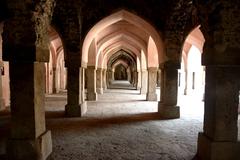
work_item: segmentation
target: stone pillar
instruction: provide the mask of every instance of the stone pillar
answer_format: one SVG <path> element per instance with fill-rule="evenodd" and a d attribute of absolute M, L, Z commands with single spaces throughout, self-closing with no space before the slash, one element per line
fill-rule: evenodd
<path fill-rule="evenodd" d="M 56 73 L 56 67 L 53 67 L 53 78 L 52 87 L 52 91 L 54 94 L 57 93 L 56 84 L 56 76 L 57 78 Z"/>
<path fill-rule="evenodd" d="M 3 93 L 2 74 L 1 72 L 4 66 L 4 64 L 2 60 L 2 47 L 0 47 L 0 70 L 1 68 L 0 73 L 0 110 L 1 110 L 5 107 L 4 104 Z M 0 35 L 1 35 L 3 30 L 3 26 L 1 22 L 0 24 Z M 0 46 L 2 43 L 2 36 L 0 36 Z"/>
<path fill-rule="evenodd" d="M 240 144 L 238 140 L 238 108 L 239 84 L 239 80 L 240 67 L 226 67 L 206 66 L 206 74 L 205 97 L 205 103 L 204 110 L 205 108 L 203 133 L 199 133 L 198 142 L 198 157 L 205 160 L 234 160 L 240 158 Z"/>
<path fill-rule="evenodd" d="M 195 72 L 192 72 L 192 88 L 194 91 L 195 87 L 195 76 L 196 76 Z"/>
<path fill-rule="evenodd" d="M 103 69 L 102 75 L 103 81 L 102 82 L 103 90 L 106 90 L 107 88 L 107 70 L 105 69 Z"/>
<path fill-rule="evenodd" d="M 157 72 L 158 68 L 153 67 L 149 67 L 151 68 L 148 68 L 148 84 L 147 99 L 149 101 L 157 101 L 156 86 L 157 76 Z"/>
<path fill-rule="evenodd" d="M 161 70 L 159 68 L 157 71 L 157 87 L 160 87 L 161 85 Z"/>
<path fill-rule="evenodd" d="M 10 62 L 10 72 L 11 106 L 11 130 L 10 139 L 8 140 L 7 147 L 8 159 L 21 160 L 25 159 L 38 160 L 45 160 L 49 156 L 52 151 L 51 132 L 46 130 L 45 124 L 44 97 L 44 92 L 45 70 L 44 63 L 40 62 L 30 62 L 26 63 L 14 62 Z"/>
<path fill-rule="evenodd" d="M 87 105 L 85 99 L 86 98 L 85 91 L 85 68 L 83 67 L 81 67 L 80 78 L 80 83 L 81 97 L 80 96 L 81 100 L 80 98 L 82 108 L 84 108 L 85 109 L 84 113 L 88 112 L 87 111 Z"/>
<path fill-rule="evenodd" d="M 180 109 L 177 105 L 176 107 L 177 102 L 178 90 L 178 71 L 176 67 L 174 66 L 165 66 L 161 71 L 161 99 L 158 105 L 158 111 L 163 118 L 170 118 L 168 119 L 175 118 L 179 118 L 180 116 Z"/>
<path fill-rule="evenodd" d="M 140 84 L 141 80 L 141 71 L 138 71 L 138 78 L 137 89 L 141 89 L 141 82 Z"/>
<path fill-rule="evenodd" d="M 103 69 L 101 68 L 97 68 L 96 73 L 96 90 L 98 94 L 103 94 L 103 85 L 102 87 L 103 77 L 102 78 Z"/>
<path fill-rule="evenodd" d="M 187 95 L 188 93 L 188 72 L 189 71 L 185 70 L 185 84 L 184 91 L 184 95 Z"/>
<path fill-rule="evenodd" d="M 12 160 L 46 160 L 52 151 L 51 132 L 46 130 L 45 119 L 44 101 L 45 93 L 44 95 L 45 87 L 45 62 L 49 61 L 48 34 L 48 28 L 52 13 L 53 1 L 40 1 L 42 2 L 24 1 L 18 2 L 8 1 L 8 12 L 11 14 L 11 18 L 4 22 L 4 28 L 2 36 L 3 40 L 3 60 L 9 62 L 10 92 L 11 121 L 9 138 L 7 142 L 7 159 Z M 31 6 L 35 9 L 33 13 L 31 9 L 26 9 L 26 6 Z"/>
<path fill-rule="evenodd" d="M 111 80 L 112 76 L 112 72 L 109 68 L 107 71 L 107 87 L 110 88 Z"/>
<path fill-rule="evenodd" d="M 88 79 L 87 86 L 87 100 L 90 101 L 95 101 L 97 100 L 96 85 L 96 71 L 95 66 L 88 66 L 87 69 L 87 81 Z"/>
<path fill-rule="evenodd" d="M 0 69 L 0 109 L 0 110 L 4 109 L 5 106 L 4 105 L 3 92 L 2 79 L 2 74 Z M 3 66 L 3 61 L 0 61 L 0 68 L 1 70 Z"/>
<path fill-rule="evenodd" d="M 136 71 L 134 71 L 134 86 L 137 90 L 138 80 L 138 72 Z"/>
<path fill-rule="evenodd" d="M 71 117 L 76 117 L 81 116 L 85 114 L 87 110 L 87 107 L 85 103 L 82 103 L 81 98 L 81 91 L 82 93 L 81 86 L 81 82 L 82 72 L 81 68 L 77 67 L 68 67 L 67 69 L 68 73 L 67 78 L 67 104 L 65 107 L 65 112 L 66 116 Z"/>
<path fill-rule="evenodd" d="M 148 74 L 146 70 L 142 70 L 141 75 L 142 79 L 141 77 L 141 92 L 140 90 L 141 94 L 146 94 L 147 93 L 147 89 L 148 85 L 147 87 L 148 83 L 147 85 L 148 79 Z"/>
<path fill-rule="evenodd" d="M 111 81 L 114 80 L 115 80 L 115 71 L 113 70 L 110 72 L 112 73 L 111 77 Z"/>
<path fill-rule="evenodd" d="M 129 67 L 127 70 L 127 80 L 131 83 L 132 76 L 131 75 L 131 71 Z"/>

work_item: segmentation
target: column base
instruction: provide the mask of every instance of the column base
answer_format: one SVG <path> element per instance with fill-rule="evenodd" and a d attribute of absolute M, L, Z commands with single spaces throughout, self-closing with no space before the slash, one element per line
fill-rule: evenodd
<path fill-rule="evenodd" d="M 87 111 L 87 106 L 86 102 L 84 102 L 79 105 L 68 105 L 68 103 L 65 107 L 65 115 L 68 117 L 82 117 Z"/>
<path fill-rule="evenodd" d="M 158 104 L 158 112 L 162 118 L 171 119 L 181 118 L 180 117 L 180 107 L 178 106 L 168 106 L 160 102 Z"/>
<path fill-rule="evenodd" d="M 87 100 L 90 101 L 97 101 L 97 93 L 89 93 L 88 91 L 87 96 Z"/>
<path fill-rule="evenodd" d="M 199 159 L 200 160 L 235 160 L 240 159 L 240 142 L 217 142 L 213 141 L 205 135 L 203 134 L 205 133 L 199 133 L 198 138 L 198 147 L 197 156 Z"/>
<path fill-rule="evenodd" d="M 155 93 L 147 93 L 147 101 L 157 101 L 157 94 Z"/>
<path fill-rule="evenodd" d="M 103 94 L 103 88 L 97 88 L 96 90 L 98 94 Z"/>
<path fill-rule="evenodd" d="M 51 131 L 46 131 L 46 132 L 36 139 L 9 139 L 7 143 L 7 156 L 9 160 L 45 160 L 49 157 L 52 152 L 52 146 Z"/>

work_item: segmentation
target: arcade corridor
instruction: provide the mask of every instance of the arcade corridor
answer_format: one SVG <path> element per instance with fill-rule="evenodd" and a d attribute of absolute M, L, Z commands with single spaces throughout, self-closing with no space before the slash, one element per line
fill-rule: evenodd
<path fill-rule="evenodd" d="M 34 1 L 0 0 L 0 160 L 77 160 L 81 159 L 98 160 L 118 159 L 141 160 L 196 160 L 240 160 L 239 120 L 240 106 L 239 100 L 240 86 L 240 15 L 240 1 L 232 0 L 73 0 L 40 0 Z"/>

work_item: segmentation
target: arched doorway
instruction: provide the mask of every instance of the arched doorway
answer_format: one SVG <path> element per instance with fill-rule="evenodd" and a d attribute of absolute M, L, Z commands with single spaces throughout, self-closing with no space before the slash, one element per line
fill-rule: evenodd
<path fill-rule="evenodd" d="M 205 67 L 201 65 L 201 58 L 203 47 L 205 40 L 202 33 L 199 28 L 201 26 L 198 26 L 190 32 L 185 41 L 183 46 L 182 53 L 182 57 L 181 68 L 179 71 L 179 89 L 178 93 L 179 99 L 178 103 L 181 103 L 181 113 L 183 114 L 200 117 L 198 118 L 202 119 L 203 117 L 203 103 L 205 84 Z M 189 106 L 186 108 L 184 107 Z"/>
<path fill-rule="evenodd" d="M 45 63 L 46 73 L 46 93 L 50 94 L 55 93 L 59 93 L 60 90 L 65 90 L 66 88 L 66 69 L 64 63 L 64 54 L 63 45 L 60 37 L 56 31 L 51 27 L 49 30 L 50 45 L 49 49 L 50 51 L 49 55 L 50 54 L 49 62 L 47 63 Z"/>
<path fill-rule="evenodd" d="M 81 67 L 87 67 L 87 76 L 88 82 L 86 82 L 87 86 L 87 94 L 88 100 L 97 100 L 98 94 L 103 94 L 103 89 L 110 77 L 114 80 L 114 70 L 108 68 L 109 59 L 113 55 L 119 51 L 123 50 L 133 55 L 136 66 L 134 70 L 128 69 L 125 66 L 126 70 L 128 79 L 132 85 L 136 88 L 140 88 L 141 92 L 144 96 L 149 99 L 156 96 L 156 80 L 157 71 L 159 64 L 164 61 L 164 55 L 162 41 L 159 35 L 155 29 L 147 22 L 141 18 L 125 10 L 121 10 L 103 19 L 99 22 L 90 30 L 85 39 L 83 44 L 82 57 L 82 64 L 85 65 Z M 105 77 L 108 77 L 105 83 Z"/>

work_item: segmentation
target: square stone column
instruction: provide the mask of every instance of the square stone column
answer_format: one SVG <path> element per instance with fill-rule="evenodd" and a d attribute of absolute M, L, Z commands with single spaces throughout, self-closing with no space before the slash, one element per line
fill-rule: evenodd
<path fill-rule="evenodd" d="M 161 117 L 170 119 L 175 118 L 179 118 L 180 116 L 180 109 L 177 105 L 176 107 L 177 102 L 178 90 L 178 70 L 173 66 L 165 66 L 161 71 L 161 96 L 160 101 L 158 105 L 158 112 L 160 113 Z"/>
<path fill-rule="evenodd" d="M 81 67 L 81 77 L 80 81 L 81 95 L 81 105 L 85 105 L 86 107 L 86 101 L 85 100 L 86 96 L 85 91 L 85 68 Z"/>
<path fill-rule="evenodd" d="M 103 77 L 102 78 L 103 69 L 101 68 L 97 68 L 96 73 L 96 90 L 98 94 L 103 94 L 103 85 L 102 87 Z"/>
<path fill-rule="evenodd" d="M 4 99 L 3 99 L 3 86 L 2 86 L 2 75 L 0 71 L 0 110 L 4 109 L 5 106 L 4 106 Z M 3 62 L 0 60 L 0 68 L 3 67 Z M 1 71 L 1 70 L 0 70 Z"/>
<path fill-rule="evenodd" d="M 103 90 L 106 90 L 107 88 L 107 70 L 105 69 L 103 69 L 102 75 L 103 81 L 102 82 Z"/>
<path fill-rule="evenodd" d="M 111 74 L 111 80 L 115 80 L 115 71 L 113 69 L 111 72 L 112 76 Z"/>
<path fill-rule="evenodd" d="M 141 80 L 141 71 L 138 71 L 138 80 L 137 89 L 141 89 L 141 82 L 140 84 Z"/>
<path fill-rule="evenodd" d="M 148 67 L 148 84 L 147 99 L 149 101 L 157 101 L 156 87 L 157 83 L 157 72 L 158 68 L 154 67 L 150 67 L 149 69 Z"/>
<path fill-rule="evenodd" d="M 142 70 L 141 75 L 142 79 L 141 77 L 141 88 L 140 93 L 142 94 L 146 94 L 147 93 L 148 81 L 148 74 L 147 70 Z"/>
<path fill-rule="evenodd" d="M 52 151 L 51 132 L 46 130 L 45 121 L 45 105 L 44 101 L 45 75 L 45 68 L 44 63 L 40 62 L 30 62 L 26 63 L 14 62 L 10 62 L 10 80 L 11 102 L 11 132 L 10 137 L 7 144 L 7 151 L 8 159 L 19 160 L 45 160 L 49 156 Z"/>
<path fill-rule="evenodd" d="M 88 66 L 87 69 L 87 81 L 88 79 L 87 86 L 87 100 L 90 101 L 95 101 L 97 100 L 96 85 L 96 71 L 95 66 Z"/>
<path fill-rule="evenodd" d="M 71 117 L 77 117 L 82 116 L 86 113 L 87 109 L 87 108 L 86 104 L 81 101 L 82 100 L 81 96 L 82 96 L 81 84 L 81 80 L 83 76 L 81 68 L 77 67 L 68 67 L 67 70 L 67 104 L 65 107 L 65 112 L 66 116 Z"/>
<path fill-rule="evenodd" d="M 134 77 L 133 75 L 134 81 L 133 85 L 137 90 L 138 80 L 138 73 L 139 72 L 135 71 L 133 73 Z"/>
<path fill-rule="evenodd" d="M 199 133 L 198 142 L 198 157 L 205 160 L 235 160 L 240 159 L 240 144 L 238 140 L 238 112 L 239 94 L 240 84 L 239 80 L 240 67 L 228 67 L 206 66 L 206 74 L 205 97 L 205 103 L 204 110 L 205 108 L 204 118 L 204 122 L 203 133 Z"/>
<path fill-rule="evenodd" d="M 107 71 L 107 75 L 106 80 L 107 88 L 109 88 L 112 80 L 112 72 L 109 68 Z"/>
<path fill-rule="evenodd" d="M 52 90 L 53 94 L 57 93 L 57 91 L 56 87 L 57 89 L 56 84 L 57 79 L 56 76 L 57 78 L 56 71 L 56 67 L 53 67 L 52 71 L 53 70 L 52 74 L 53 72 L 52 77 L 53 75 L 52 86 Z"/>
<path fill-rule="evenodd" d="M 161 85 L 161 69 L 158 69 L 157 72 L 157 87 L 160 87 Z"/>

